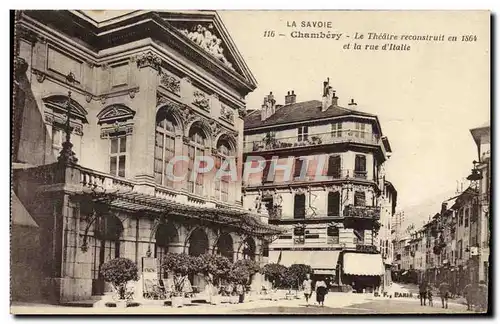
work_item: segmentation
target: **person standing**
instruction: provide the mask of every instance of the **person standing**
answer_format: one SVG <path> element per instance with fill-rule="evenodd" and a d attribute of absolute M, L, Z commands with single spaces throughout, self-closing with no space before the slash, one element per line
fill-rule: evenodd
<path fill-rule="evenodd" d="M 310 278 L 310 274 L 306 274 L 306 278 L 303 283 L 304 294 L 306 301 L 307 305 L 309 305 L 309 300 L 312 294 L 312 281 Z"/>
<path fill-rule="evenodd" d="M 463 293 L 467 303 L 467 310 L 473 310 L 474 298 L 473 289 L 473 285 L 469 283 L 465 286 L 464 291 Z"/>
<path fill-rule="evenodd" d="M 448 308 L 449 289 L 449 284 L 445 281 L 443 281 L 439 286 L 440 295 L 442 303 L 442 308 Z"/>
<path fill-rule="evenodd" d="M 422 279 L 419 285 L 419 294 L 421 306 L 425 306 L 426 304 L 426 299 L 428 291 L 427 287 L 428 285 L 426 281 Z"/>
<path fill-rule="evenodd" d="M 320 306 L 324 306 L 324 302 L 325 296 L 327 293 L 327 286 L 324 280 L 321 279 L 317 281 L 315 286 L 316 294 L 316 299 L 318 303 Z"/>

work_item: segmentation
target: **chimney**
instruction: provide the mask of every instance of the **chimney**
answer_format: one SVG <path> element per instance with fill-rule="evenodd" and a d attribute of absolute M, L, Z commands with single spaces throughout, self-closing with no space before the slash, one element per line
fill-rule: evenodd
<path fill-rule="evenodd" d="M 263 104 L 261 108 L 261 121 L 263 121 L 267 119 L 275 113 L 275 104 L 276 102 L 274 98 L 274 96 L 271 91 L 270 94 L 264 97 L 264 101 Z"/>
<path fill-rule="evenodd" d="M 445 211 L 446 213 L 447 207 L 447 203 L 445 202 L 443 202 L 441 208 L 441 215 L 444 215 Z"/>
<path fill-rule="evenodd" d="M 296 95 L 294 94 L 294 90 L 290 91 L 292 92 L 289 91 L 285 97 L 285 105 L 294 104 L 296 103 Z"/>
<path fill-rule="evenodd" d="M 350 103 L 348 104 L 350 109 L 355 109 L 357 105 L 357 103 L 353 100 L 355 99 L 351 99 Z"/>
<path fill-rule="evenodd" d="M 323 82 L 323 89 L 322 112 L 327 110 L 331 105 L 337 105 L 337 101 L 338 99 L 335 94 L 335 92 L 331 86 L 329 84 L 329 78 L 326 79 L 328 80 Z"/>

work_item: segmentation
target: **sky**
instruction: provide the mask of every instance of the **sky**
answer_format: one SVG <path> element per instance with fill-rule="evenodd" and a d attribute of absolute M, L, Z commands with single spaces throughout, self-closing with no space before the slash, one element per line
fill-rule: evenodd
<path fill-rule="evenodd" d="M 398 189 L 398 210 L 418 210 L 421 205 L 426 210 L 439 210 L 440 202 L 454 194 L 459 180 L 467 185 L 465 178 L 470 172 L 473 160 L 477 158 L 477 151 L 469 130 L 490 121 L 489 14 L 484 12 L 432 12 L 300 11 L 218 11 L 235 44 L 257 81 L 259 87 L 246 97 L 247 109 L 259 109 L 265 95 L 272 91 L 279 104 L 283 104 L 286 91 L 294 90 L 298 101 L 321 100 L 323 83 L 328 77 L 339 98 L 339 104 L 345 107 L 352 97 L 358 104 L 357 109 L 378 115 L 384 135 L 389 138 L 393 153 L 386 165 L 387 177 Z M 395 34 L 450 36 L 475 35 L 478 39 L 474 42 L 372 41 L 366 39 L 368 32 Z M 344 50 L 342 46 L 348 43 L 369 44 L 406 43 L 412 48 L 408 51 L 386 51 Z M 343 33 L 339 41 L 324 39 L 295 39 L 290 36 L 291 31 Z M 300 28 L 302 21 L 330 22 L 331 28 Z M 264 37 L 265 31 L 273 31 L 286 36 Z M 356 33 L 365 35 L 365 39 L 354 39 Z M 90 14 L 99 19 L 99 14 L 95 11 Z M 288 27 L 294 20 L 298 27 Z M 104 14 L 109 18 L 109 11 Z"/>
<path fill-rule="evenodd" d="M 490 121 L 489 46 L 489 16 L 483 13 L 395 12 L 313 12 L 267 11 L 256 12 L 234 11 L 223 11 L 218 13 L 258 83 L 257 89 L 246 97 L 247 109 L 259 109 L 265 95 L 272 91 L 279 104 L 283 104 L 286 92 L 294 89 L 298 101 L 321 100 L 323 81 L 328 77 L 339 98 L 339 104 L 347 107 L 350 98 L 354 98 L 360 110 L 378 115 L 383 132 L 389 139 L 393 153 L 386 165 L 387 177 L 398 189 L 398 209 L 403 209 L 444 199 L 456 190 L 458 180 L 468 183 L 464 178 L 469 174 L 473 160 L 477 158 L 477 150 L 469 130 Z M 361 33 L 376 32 L 423 35 L 477 35 L 477 42 L 443 42 L 439 43 L 407 41 L 412 50 L 403 52 L 343 50 L 343 45 L 351 41 L 355 32 Z M 311 39 L 292 39 L 289 34 L 294 30 L 307 31 L 328 31 L 350 35 L 342 41 Z M 332 29 L 295 28 L 286 26 L 292 21 L 332 21 Z M 283 33 L 286 37 L 263 38 L 265 30 Z M 359 43 L 376 44 L 365 39 Z"/>

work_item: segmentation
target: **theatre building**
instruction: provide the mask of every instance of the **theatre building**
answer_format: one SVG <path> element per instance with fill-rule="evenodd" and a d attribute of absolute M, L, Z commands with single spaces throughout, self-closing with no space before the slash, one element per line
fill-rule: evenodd
<path fill-rule="evenodd" d="M 328 277 L 340 285 L 347 284 L 354 285 L 357 290 L 370 289 L 381 284 L 386 271 L 382 257 L 390 253 L 385 244 L 386 237 L 380 245 L 379 228 L 389 223 L 395 207 L 395 189 L 385 178 L 384 164 L 391 152 L 389 141 L 383 134 L 377 116 L 361 111 L 352 99 L 347 108 L 340 106 L 338 98 L 328 80 L 318 87 L 320 100 L 298 101 L 295 91 L 289 91 L 284 100 L 284 105 L 279 104 L 272 93 L 266 96 L 261 109 L 249 112 L 244 121 L 244 146 L 245 168 L 249 177 L 243 179 L 244 208 L 269 214 L 269 224 L 277 225 L 287 231 L 269 245 L 269 262 L 279 263 L 288 266 L 294 263 L 308 264 L 313 268 L 315 277 Z M 265 166 L 258 173 L 258 162 L 255 155 L 266 160 Z M 381 210 L 383 206 L 387 216 L 381 225 Z M 391 232 L 385 231 L 387 237 Z"/>
<path fill-rule="evenodd" d="M 167 251 L 192 254 L 219 253 L 233 260 L 247 258 L 262 261 L 262 242 L 280 231 L 260 221 L 259 215 L 243 209 L 241 199 L 241 180 L 233 181 L 226 177 L 216 180 L 212 172 L 191 177 L 196 156 L 211 156 L 216 160 L 215 167 L 220 167 L 226 159 L 236 158 L 236 163 L 240 168 L 243 148 L 243 117 L 245 113 L 245 96 L 256 88 L 256 82 L 218 15 L 210 11 L 180 13 L 137 11 L 104 17 L 79 11 L 25 11 L 17 13 L 14 60 L 15 68 L 13 119 L 13 186 L 12 292 L 19 299 L 38 296 L 42 300 L 56 302 L 88 299 L 109 290 L 98 271 L 104 262 L 117 257 L 126 257 L 140 264 L 143 257 L 161 258 Z M 174 163 L 173 173 L 184 180 L 172 181 L 168 165 L 173 157 L 186 157 L 185 163 Z M 201 277 L 193 277 L 193 286 L 202 292 L 204 283 Z"/>

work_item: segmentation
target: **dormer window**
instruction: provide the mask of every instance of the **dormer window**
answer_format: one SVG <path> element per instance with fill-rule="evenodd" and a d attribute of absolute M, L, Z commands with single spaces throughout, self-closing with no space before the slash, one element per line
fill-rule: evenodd
<path fill-rule="evenodd" d="M 309 140 L 308 139 L 308 128 L 307 126 L 303 126 L 298 128 L 298 141 L 300 142 Z"/>

